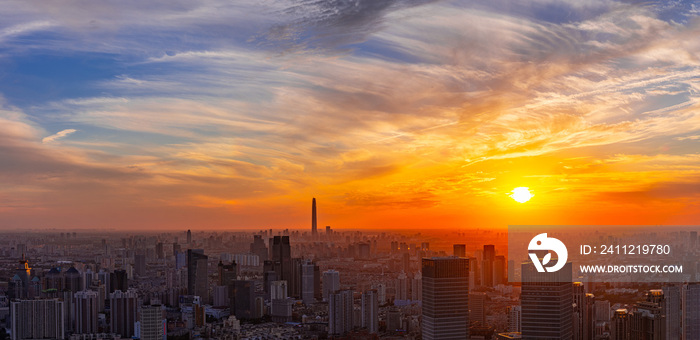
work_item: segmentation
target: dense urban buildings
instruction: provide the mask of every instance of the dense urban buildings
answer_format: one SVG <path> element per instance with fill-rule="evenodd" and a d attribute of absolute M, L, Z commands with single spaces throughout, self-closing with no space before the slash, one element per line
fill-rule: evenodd
<path fill-rule="evenodd" d="M 694 283 L 639 284 L 589 282 L 573 273 L 571 262 L 553 276 L 537 272 L 529 261 L 519 266 L 523 282 L 509 282 L 505 238 L 489 231 L 475 242 L 471 233 L 455 232 L 448 234 L 341 231 L 336 230 L 323 235 L 307 230 L 262 230 L 247 232 L 210 232 L 193 230 L 164 233 L 116 233 L 111 235 L 82 233 L 42 233 L 14 234 L 0 241 L 0 251 L 6 258 L 1 268 L 7 283 L 0 287 L 0 322 L 11 339 L 182 339 L 186 338 L 239 339 L 262 337 L 324 339 L 557 339 L 576 340 L 697 339 L 700 310 L 700 287 Z"/>

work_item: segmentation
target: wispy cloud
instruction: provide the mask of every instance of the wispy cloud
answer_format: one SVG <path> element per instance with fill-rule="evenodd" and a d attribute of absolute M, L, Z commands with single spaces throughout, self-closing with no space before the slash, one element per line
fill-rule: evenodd
<path fill-rule="evenodd" d="M 64 138 L 73 133 L 77 132 L 77 130 L 73 129 L 67 129 L 60 131 L 50 136 L 48 136 L 42 139 L 42 143 L 51 143 Z"/>

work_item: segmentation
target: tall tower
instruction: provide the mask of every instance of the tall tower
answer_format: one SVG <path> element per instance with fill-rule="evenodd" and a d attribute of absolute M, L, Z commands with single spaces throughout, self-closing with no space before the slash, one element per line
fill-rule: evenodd
<path fill-rule="evenodd" d="M 312 235 L 316 236 L 317 234 L 317 217 L 316 200 L 314 197 L 312 200 Z"/>
<path fill-rule="evenodd" d="M 465 258 L 448 257 L 440 258 L 422 258 L 422 315 L 423 319 L 422 338 L 426 340 L 439 339 L 468 339 L 469 331 L 469 260 Z"/>

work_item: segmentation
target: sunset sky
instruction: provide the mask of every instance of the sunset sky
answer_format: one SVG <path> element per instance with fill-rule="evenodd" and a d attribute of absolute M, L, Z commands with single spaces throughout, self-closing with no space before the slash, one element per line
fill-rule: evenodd
<path fill-rule="evenodd" d="M 470 1 L 375 0 L 50 1 L 46 2 L 0 1 L 0 229 L 32 228 L 157 229 L 310 228 L 311 197 L 318 198 L 319 224 L 340 228 L 504 228 L 509 224 L 699 224 L 700 211 L 700 7 L 692 1 L 652 2 L 594 0 Z M 507 196 L 516 187 L 528 187 L 535 196 L 524 204 Z"/>

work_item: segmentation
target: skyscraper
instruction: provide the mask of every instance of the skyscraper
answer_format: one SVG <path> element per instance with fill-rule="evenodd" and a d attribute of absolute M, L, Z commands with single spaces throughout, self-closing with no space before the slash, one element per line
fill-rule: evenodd
<path fill-rule="evenodd" d="M 685 340 L 700 340 L 700 322 L 696 322 L 700 319 L 700 283 L 688 283 L 683 290 L 683 313 L 684 327 L 683 331 L 685 334 Z"/>
<path fill-rule="evenodd" d="M 658 289 L 654 289 L 647 292 L 645 301 L 639 301 L 634 306 L 634 310 L 631 315 L 630 326 L 630 339 L 665 339 L 666 331 L 665 298 L 662 290 Z M 697 323 L 697 320 L 692 321 Z"/>
<path fill-rule="evenodd" d="M 665 299 L 665 306 L 664 306 L 666 318 L 666 340 L 678 340 L 682 339 L 681 316 L 682 311 L 681 306 L 681 287 L 677 285 L 667 285 L 662 288 Z"/>
<path fill-rule="evenodd" d="M 98 302 L 99 294 L 95 291 L 89 291 L 85 290 L 78 292 L 74 295 L 75 303 L 74 331 L 78 334 L 90 334 L 98 332 L 97 324 L 98 318 Z"/>
<path fill-rule="evenodd" d="M 352 290 L 343 290 L 329 295 L 329 334 L 336 335 L 343 335 L 352 330 L 354 326 L 353 318 L 354 302 Z"/>
<path fill-rule="evenodd" d="M 64 339 L 64 309 L 63 302 L 56 299 L 50 299 L 48 300 L 20 300 L 11 302 L 11 340 L 28 339 Z"/>
<path fill-rule="evenodd" d="M 630 316 L 628 313 L 627 309 L 618 309 L 614 312 L 611 324 L 611 329 L 610 340 L 629 340 L 630 332 Z"/>
<path fill-rule="evenodd" d="M 422 335 L 424 340 L 443 339 L 466 339 L 469 334 L 469 262 L 467 258 L 448 257 L 444 258 L 423 258 L 422 263 L 422 316 L 423 320 Z"/>
<path fill-rule="evenodd" d="M 187 288 L 188 294 L 198 296 L 207 303 L 209 299 L 208 288 L 208 256 L 204 255 L 203 249 L 187 249 Z"/>
<path fill-rule="evenodd" d="M 255 308 L 255 282 L 248 280 L 236 280 L 232 286 L 229 295 L 231 303 L 230 309 L 232 314 L 234 315 L 239 319 L 252 319 L 256 317 Z"/>
<path fill-rule="evenodd" d="M 271 262 L 273 269 L 277 274 L 277 279 L 287 281 L 288 283 L 292 282 L 292 267 L 291 248 L 289 236 L 274 236 L 270 243 L 271 258 Z"/>
<path fill-rule="evenodd" d="M 192 236 L 191 229 L 190 231 L 188 228 L 186 237 L 187 243 L 188 244 L 186 245 L 191 246 L 192 242 Z"/>
<path fill-rule="evenodd" d="M 317 217 L 316 200 L 314 197 L 312 200 L 312 235 L 315 236 L 317 235 Z"/>
<path fill-rule="evenodd" d="M 134 336 L 134 325 L 137 319 L 138 303 L 138 296 L 136 291 L 131 289 L 125 292 L 118 290 L 110 294 L 110 305 L 111 311 L 110 322 L 111 332 L 128 338 Z"/>
<path fill-rule="evenodd" d="M 369 331 L 369 333 L 378 333 L 378 292 L 375 290 L 369 290 L 362 293 L 361 320 L 361 326 Z"/>
<path fill-rule="evenodd" d="M 572 266 L 569 262 L 559 271 L 552 273 L 538 273 L 531 262 L 522 263 L 521 317 L 522 339 L 557 339 L 568 340 L 573 338 L 573 310 L 572 306 L 573 296 L 571 279 L 572 275 Z"/>

